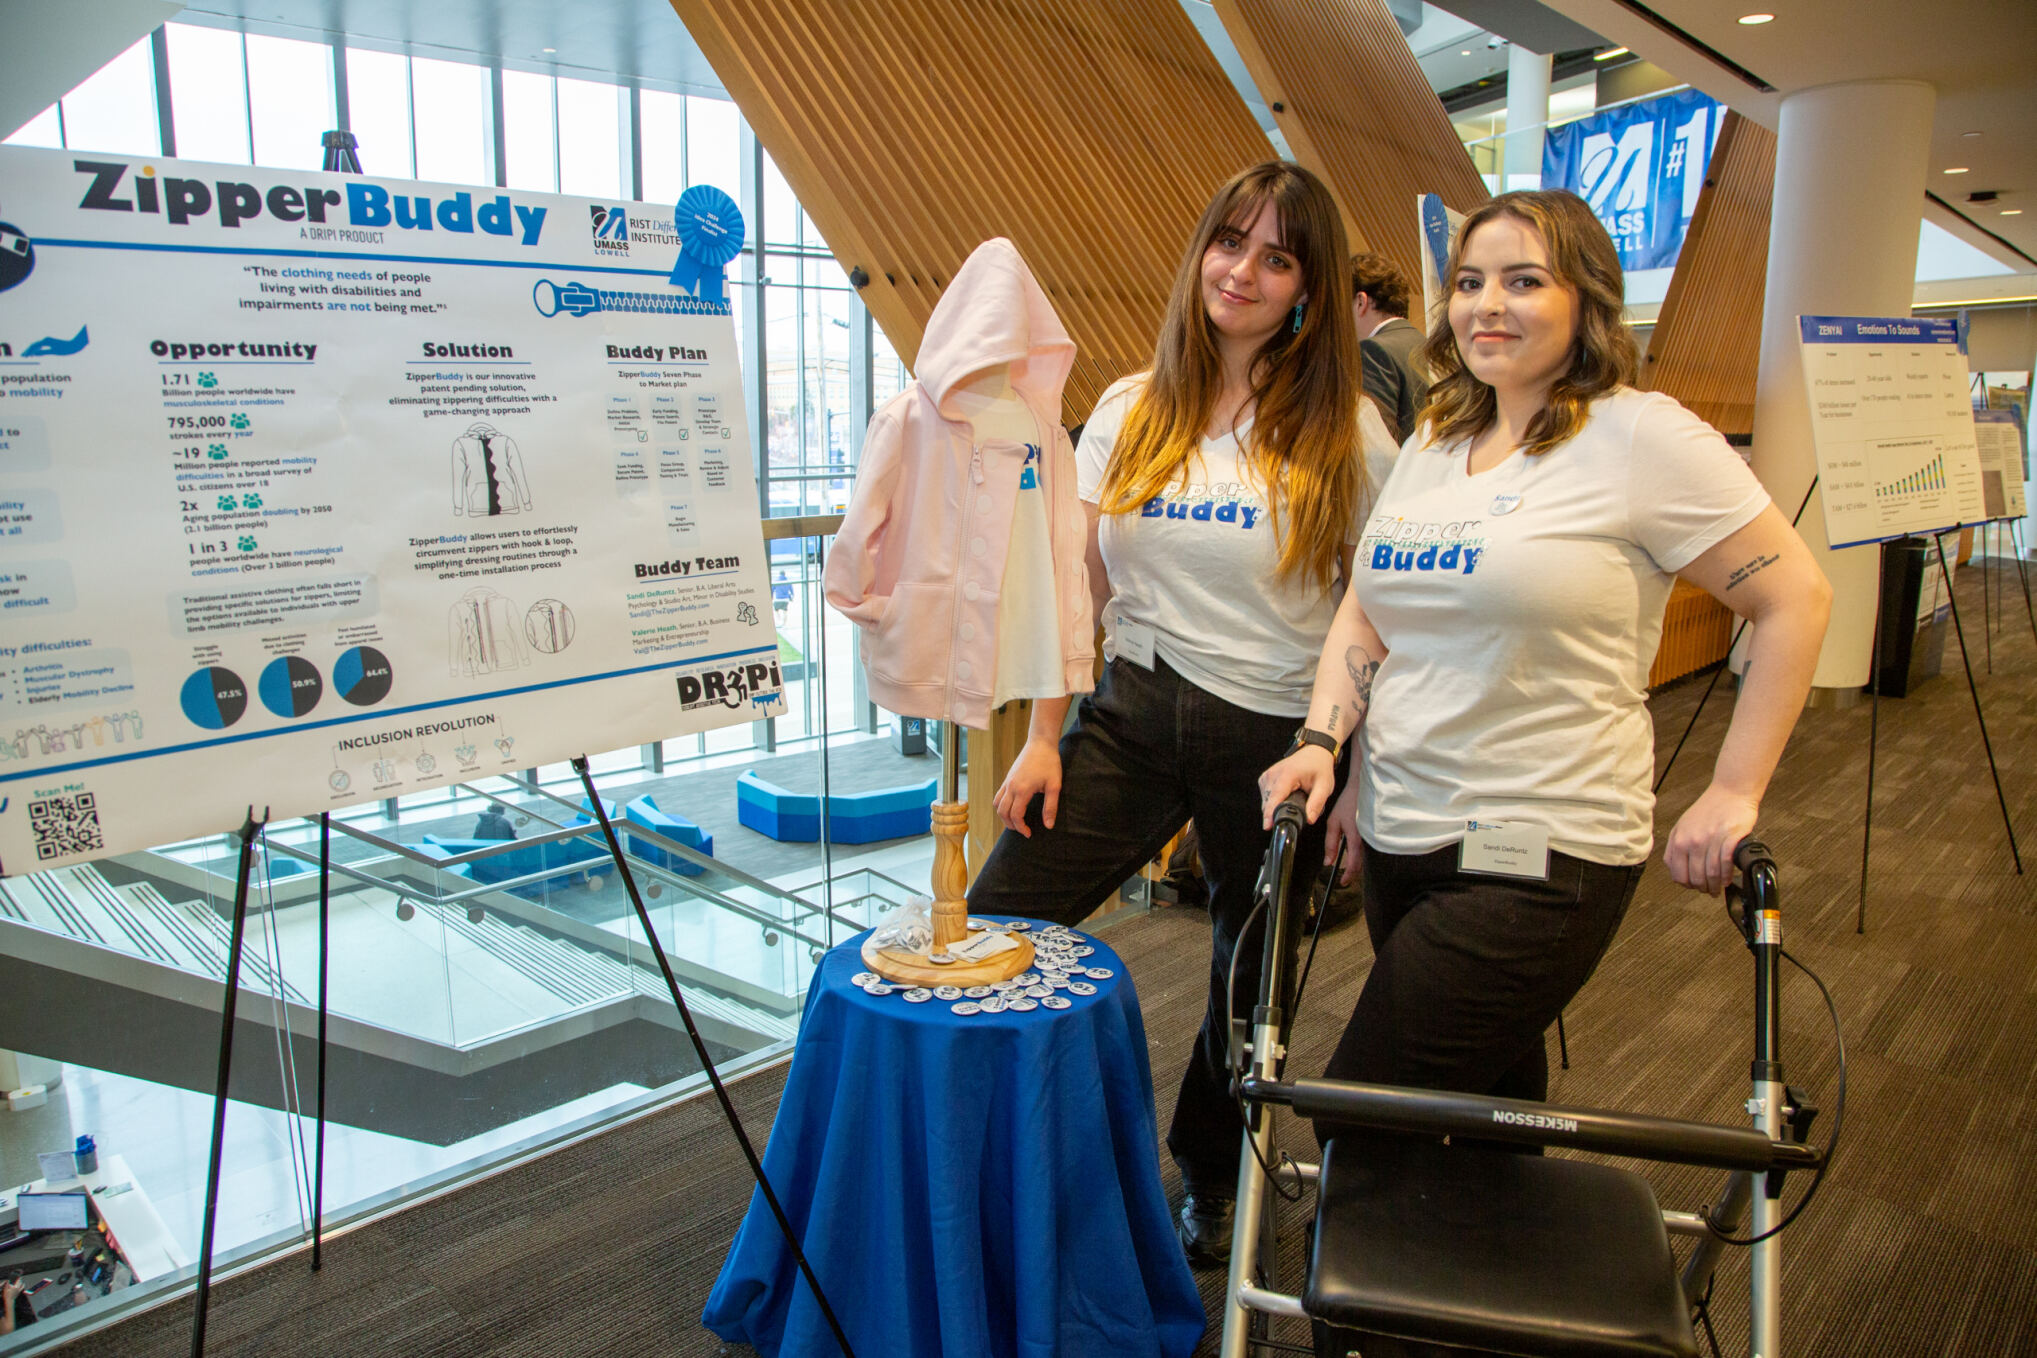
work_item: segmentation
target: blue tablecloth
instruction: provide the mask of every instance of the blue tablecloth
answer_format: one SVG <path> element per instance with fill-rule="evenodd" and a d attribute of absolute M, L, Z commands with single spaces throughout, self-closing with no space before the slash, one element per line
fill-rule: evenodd
<path fill-rule="evenodd" d="M 859 1358 L 1187 1358 L 1206 1326 L 1203 1305 L 1176 1238 L 1158 1172 L 1156 1122 L 1146 1042 L 1135 990 L 1114 952 L 1099 942 L 1084 962 L 1116 973 L 1067 1009 L 961 1017 L 940 999 L 921 1004 L 863 993 L 850 980 L 862 968 L 860 935 L 825 956 L 810 991 L 799 1042 L 764 1158 L 765 1169 Z M 840 1352 L 761 1194 L 753 1189 L 750 1207 L 702 1318 L 723 1340 L 748 1342 L 768 1358 L 819 1358 Z"/>

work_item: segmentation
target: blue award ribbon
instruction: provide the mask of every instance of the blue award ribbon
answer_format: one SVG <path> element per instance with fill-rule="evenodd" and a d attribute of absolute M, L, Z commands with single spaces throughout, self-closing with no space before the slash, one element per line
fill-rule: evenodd
<path fill-rule="evenodd" d="M 725 267 L 741 253 L 745 228 L 739 205 L 722 190 L 711 185 L 694 185 L 681 195 L 675 207 L 674 224 L 682 244 L 669 278 L 671 285 L 690 292 L 699 302 L 726 304 Z"/>

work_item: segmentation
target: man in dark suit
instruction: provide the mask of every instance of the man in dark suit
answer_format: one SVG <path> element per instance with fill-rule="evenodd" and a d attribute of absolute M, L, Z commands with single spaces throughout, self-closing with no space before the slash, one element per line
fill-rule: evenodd
<path fill-rule="evenodd" d="M 1353 313 L 1360 339 L 1363 392 L 1374 399 L 1397 440 L 1403 441 L 1414 430 L 1430 381 L 1415 355 L 1425 336 L 1408 318 L 1411 288 L 1403 273 L 1384 255 L 1369 252 L 1352 255 L 1350 262 L 1354 292 Z"/>

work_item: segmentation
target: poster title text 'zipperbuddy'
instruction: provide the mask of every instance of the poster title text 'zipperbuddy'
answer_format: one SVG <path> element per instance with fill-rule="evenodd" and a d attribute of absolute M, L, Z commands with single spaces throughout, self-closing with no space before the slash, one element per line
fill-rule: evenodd
<path fill-rule="evenodd" d="M 72 162 L 78 174 L 92 176 L 79 203 L 80 209 L 158 214 L 175 227 L 215 215 L 220 226 L 234 228 L 265 214 L 281 222 L 327 222 L 329 210 L 344 207 L 344 222 L 351 226 L 470 234 L 476 232 L 516 238 L 521 246 L 537 245 L 548 209 L 515 203 L 503 194 L 476 205 L 473 194 L 461 190 L 435 203 L 428 195 L 395 194 L 373 182 L 351 181 L 343 189 L 275 184 L 264 191 L 254 184 L 228 180 L 208 181 L 170 176 L 156 177 L 152 164 L 128 180 L 128 163 L 79 159 Z"/>

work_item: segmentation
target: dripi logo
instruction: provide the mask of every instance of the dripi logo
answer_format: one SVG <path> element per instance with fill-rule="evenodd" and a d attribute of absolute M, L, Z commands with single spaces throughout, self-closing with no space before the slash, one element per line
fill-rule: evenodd
<path fill-rule="evenodd" d="M 627 210 L 620 206 L 590 205 L 590 230 L 597 251 L 625 254 L 629 253 L 630 227 Z"/>
<path fill-rule="evenodd" d="M 753 708 L 767 708 L 779 702 L 783 683 L 780 667 L 775 659 L 728 666 L 715 666 L 675 676 L 682 711 L 715 706 L 739 709 L 747 705 Z"/>

